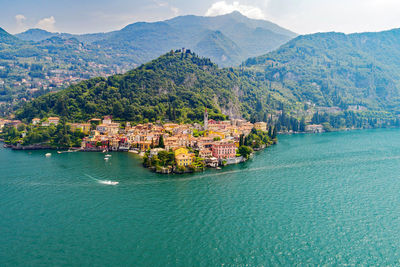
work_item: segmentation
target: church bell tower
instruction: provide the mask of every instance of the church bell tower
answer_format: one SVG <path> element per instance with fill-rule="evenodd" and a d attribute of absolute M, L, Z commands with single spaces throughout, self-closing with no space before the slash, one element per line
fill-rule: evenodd
<path fill-rule="evenodd" d="M 208 113 L 207 108 L 205 108 L 204 117 L 204 130 L 208 130 Z"/>

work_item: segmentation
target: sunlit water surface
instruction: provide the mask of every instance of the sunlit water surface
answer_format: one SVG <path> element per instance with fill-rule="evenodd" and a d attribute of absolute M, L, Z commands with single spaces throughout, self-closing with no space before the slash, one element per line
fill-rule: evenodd
<path fill-rule="evenodd" d="M 53 151 L 51 157 L 45 158 L 46 151 L 16 151 L 0 148 L 0 266 L 34 266 L 39 265 L 62 266 L 193 266 L 250 265 L 248 266 L 339 264 L 369 265 L 373 264 L 400 265 L 400 130 L 369 130 L 315 135 L 280 136 L 279 144 L 256 154 L 253 159 L 243 164 L 192 175 L 157 175 L 141 167 L 140 162 L 133 154 L 115 152 L 107 163 L 102 153 L 70 153 L 58 154 Z M 119 185 L 107 185 L 101 181 L 118 181 Z"/>

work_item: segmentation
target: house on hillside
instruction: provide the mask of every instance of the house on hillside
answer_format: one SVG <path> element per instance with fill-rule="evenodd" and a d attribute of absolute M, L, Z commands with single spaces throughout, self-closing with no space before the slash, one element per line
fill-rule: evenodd
<path fill-rule="evenodd" d="M 257 122 L 255 124 L 254 122 L 254 127 L 257 131 L 258 130 L 266 132 L 267 130 L 267 123 L 263 122 Z"/>
<path fill-rule="evenodd" d="M 324 132 L 324 130 L 323 125 L 317 124 L 319 125 L 313 124 L 315 125 L 308 125 L 305 127 L 305 131 L 311 133 L 320 133 Z"/>
<path fill-rule="evenodd" d="M 49 117 L 48 120 L 49 124 L 53 124 L 57 126 L 60 120 L 60 118 L 58 117 Z"/>
<path fill-rule="evenodd" d="M 212 151 L 209 149 L 207 149 L 203 148 L 205 149 L 200 149 L 199 153 L 199 157 L 202 158 L 211 158 L 212 156 Z"/>
<path fill-rule="evenodd" d="M 32 119 L 32 124 L 34 125 L 38 125 L 40 123 L 40 119 L 39 118 L 36 118 Z"/>

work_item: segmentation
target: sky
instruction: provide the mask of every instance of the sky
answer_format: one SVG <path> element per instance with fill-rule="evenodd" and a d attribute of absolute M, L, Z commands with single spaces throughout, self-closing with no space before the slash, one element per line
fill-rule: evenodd
<path fill-rule="evenodd" d="M 232 0 L 96 0 L 0 0 L 0 26 L 11 33 L 17 33 L 32 28 L 39 28 L 54 32 L 83 33 L 105 32 L 120 29 L 129 24 L 140 21 L 150 22 L 163 20 L 182 15 L 188 15 L 215 16 L 237 11 L 251 18 L 268 20 L 297 33 L 303 34 L 332 31 L 350 33 L 356 32 L 388 30 L 394 28 L 400 28 L 400 0 Z"/>

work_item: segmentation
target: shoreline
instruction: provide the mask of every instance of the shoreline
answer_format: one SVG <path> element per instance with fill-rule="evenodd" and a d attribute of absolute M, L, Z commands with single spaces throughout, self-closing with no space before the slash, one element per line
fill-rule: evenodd
<path fill-rule="evenodd" d="M 221 169 L 221 167 L 232 165 L 238 165 L 248 161 L 250 159 L 254 158 L 255 154 L 264 150 L 269 147 L 278 143 L 278 139 L 270 145 L 264 145 L 263 147 L 254 149 L 247 159 L 243 156 L 227 159 L 220 162 L 226 161 L 214 167 L 207 166 L 205 165 L 201 168 L 185 168 L 185 170 L 179 170 L 178 166 L 168 166 L 164 167 L 160 166 L 151 166 L 147 167 L 142 164 L 142 167 L 156 173 L 163 174 L 183 174 L 192 173 L 203 172 L 207 169 Z M 49 146 L 41 145 L 19 146 L 12 145 L 4 143 L 4 141 L 0 140 L 4 148 L 8 148 L 12 150 L 21 151 L 49 150 L 56 151 L 65 151 L 74 150 L 70 152 L 91 152 L 106 153 L 115 152 L 119 153 L 122 152 L 134 154 L 143 160 L 144 158 L 143 152 L 138 151 L 134 150 L 108 150 L 105 152 L 101 149 L 94 149 L 60 148 L 56 148 Z"/>

